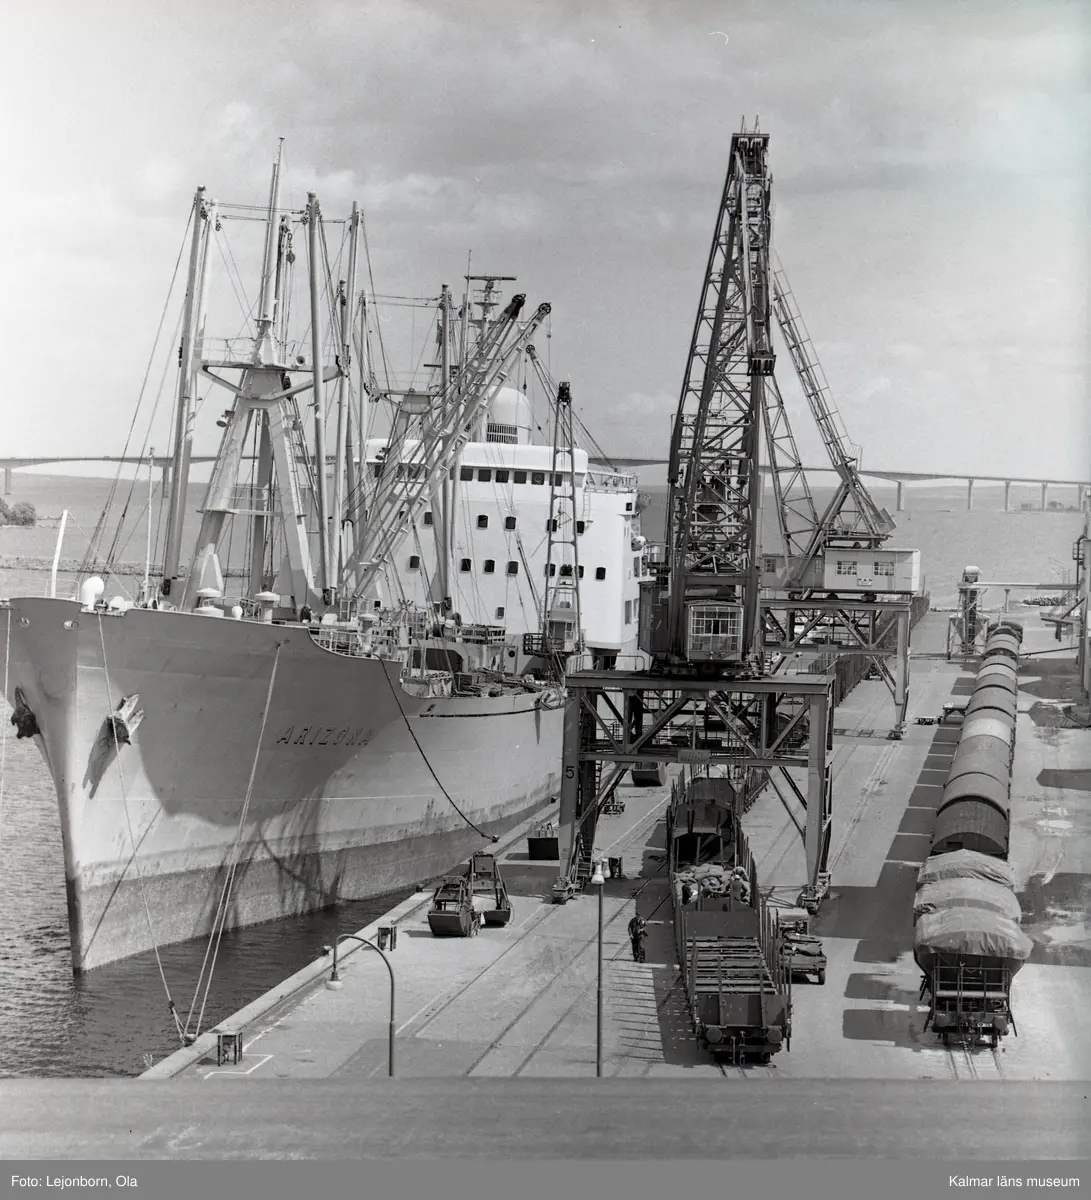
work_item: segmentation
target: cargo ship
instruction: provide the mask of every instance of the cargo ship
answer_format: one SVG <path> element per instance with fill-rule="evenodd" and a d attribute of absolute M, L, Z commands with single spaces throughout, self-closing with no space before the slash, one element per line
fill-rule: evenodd
<path fill-rule="evenodd" d="M 549 305 L 524 318 L 520 294 L 501 307 L 496 277 L 468 277 L 460 311 L 444 285 L 437 310 L 437 362 L 409 388 L 380 387 L 369 356 L 375 313 L 354 299 L 359 213 L 352 208 L 346 279 L 321 278 L 325 229 L 316 196 L 299 212 L 282 207 L 278 157 L 265 213 L 260 290 L 245 344 L 205 338 L 209 270 L 216 242 L 234 211 L 196 193 L 183 313 L 163 561 L 135 599 L 113 596 L 109 561 L 87 561 L 75 599 L 16 597 L 5 602 L 3 683 L 19 736 L 34 738 L 55 784 L 61 820 L 73 965 L 78 972 L 172 943 L 407 888 L 442 875 L 550 801 L 559 787 L 565 669 L 578 660 L 606 667 L 636 650 L 637 601 L 644 571 L 637 480 L 593 459 L 575 440 L 568 385 L 554 385 L 551 443 L 533 443 L 541 418 L 507 377 L 526 360 Z M 192 554 L 183 562 L 183 529 L 198 396 L 214 383 L 230 395 Z M 308 241 L 309 341 L 288 336 L 295 239 L 303 231 Z M 244 552 L 240 571 L 230 567 L 232 533 Z"/>

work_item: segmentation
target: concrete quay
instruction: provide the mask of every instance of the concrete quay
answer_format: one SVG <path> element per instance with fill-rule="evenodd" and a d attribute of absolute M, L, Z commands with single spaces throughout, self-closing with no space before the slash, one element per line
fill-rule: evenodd
<path fill-rule="evenodd" d="M 793 990 L 793 1044 L 765 1066 L 723 1067 L 695 1045 L 675 960 L 664 856 L 664 789 L 622 788 L 625 812 L 601 820 L 598 852 L 623 859 L 625 879 L 609 879 L 603 890 L 604 992 L 603 1075 L 615 1079 L 795 1081 L 1070 1082 L 1091 1079 L 1091 730 L 1071 727 L 1062 704 L 1075 696 L 1072 655 L 1033 655 L 1054 646 L 1050 629 L 1026 618 L 1012 802 L 1012 851 L 1025 923 L 1036 949 L 1012 985 L 1017 1030 L 994 1051 L 946 1047 L 922 1029 L 927 1009 L 918 1003 L 920 975 L 911 955 L 911 906 L 917 867 L 927 854 L 931 823 L 957 737 L 957 725 L 916 726 L 915 717 L 939 715 L 946 700 L 970 693 L 972 669 L 942 656 L 946 618 L 930 613 L 914 631 L 909 729 L 901 741 L 887 740 L 893 706 L 883 683 L 864 681 L 838 706 L 835 721 L 832 888 L 815 923 L 829 957 L 826 985 L 798 981 Z M 398 924 L 397 947 L 390 956 L 396 979 L 396 1076 L 400 1078 L 595 1078 L 598 900 L 592 891 L 562 906 L 548 900 L 557 865 L 530 863 L 521 838 L 501 858 L 515 910 L 512 923 L 468 939 L 434 939 L 425 921 L 430 895 L 417 895 L 359 934 L 373 937 L 379 925 Z M 245 1029 L 243 1061 L 217 1067 L 212 1033 L 154 1066 L 143 1079 L 361 1081 L 386 1077 L 390 979 L 377 953 L 346 941 L 339 959 L 340 991 L 322 987 L 331 960 L 319 958 L 292 987 L 277 989 L 223 1025 Z M 775 902 L 791 904 L 804 879 L 803 842 L 769 788 L 743 820 L 758 864 L 759 885 Z M 632 962 L 625 925 L 638 910 L 650 924 L 646 963 Z"/>

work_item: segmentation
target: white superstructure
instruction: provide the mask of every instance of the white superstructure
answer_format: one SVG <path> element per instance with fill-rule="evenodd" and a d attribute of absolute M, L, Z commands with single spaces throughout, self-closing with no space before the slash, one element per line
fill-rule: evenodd
<path fill-rule="evenodd" d="M 463 623 L 504 629 L 509 639 L 540 631 L 547 573 L 576 576 L 579 585 L 584 647 L 596 660 L 636 654 L 639 583 L 645 574 L 636 477 L 589 464 L 589 455 L 583 448 L 559 455 L 553 464 L 553 446 L 532 444 L 531 406 L 515 388 L 502 388 L 490 403 L 485 441 L 468 442 L 450 473 L 452 532 L 449 570 L 451 610 Z M 423 605 L 434 592 L 433 565 L 437 561 L 436 512 L 427 505 L 418 512 L 387 576 L 388 602 L 403 599 Z M 548 563 L 551 489 L 568 494 L 573 466 L 576 486 L 575 523 L 576 562 L 557 555 Z M 388 469 L 385 459 L 386 439 L 370 438 L 365 448 L 367 471 L 371 478 Z M 416 445 L 408 442 L 406 458 Z"/>

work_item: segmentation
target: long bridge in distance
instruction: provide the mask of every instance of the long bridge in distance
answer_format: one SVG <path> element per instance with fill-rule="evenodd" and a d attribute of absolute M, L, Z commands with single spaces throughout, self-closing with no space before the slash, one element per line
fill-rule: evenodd
<path fill-rule="evenodd" d="M 1033 485 L 1040 487 L 1041 509 L 1047 509 L 1049 488 L 1075 488 L 1076 507 L 1081 511 L 1091 506 L 1091 480 L 1085 480 L 993 475 L 965 472 L 927 472 L 860 468 L 859 473 L 862 477 L 895 484 L 897 489 L 897 511 L 904 511 L 906 483 L 965 481 L 967 486 L 967 510 L 973 509 L 975 485 L 979 483 L 996 483 L 1004 485 L 1004 510 L 1009 511 L 1012 484 Z M 168 483 L 172 457 L 164 455 L 122 456 L 92 455 L 0 457 L 0 466 L 4 474 L 4 495 L 11 494 L 12 472 L 26 467 L 85 463 L 151 465 L 161 472 L 164 486 Z M 666 458 L 591 457 L 592 465 L 633 468 L 669 465 Z M 216 454 L 191 455 L 190 464 L 215 462 Z M 831 467 L 804 467 L 808 475 L 836 474 Z M 769 474 L 769 467 L 762 467 L 763 474 Z"/>

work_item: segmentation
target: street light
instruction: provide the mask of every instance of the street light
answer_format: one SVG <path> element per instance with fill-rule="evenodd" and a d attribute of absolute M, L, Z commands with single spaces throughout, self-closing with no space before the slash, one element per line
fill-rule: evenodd
<path fill-rule="evenodd" d="M 338 961 L 337 952 L 341 941 L 354 940 L 376 951 L 384 961 L 390 977 L 390 1004 L 388 1034 L 388 1076 L 393 1079 L 395 1072 L 395 976 L 387 955 L 373 942 L 358 935 L 349 934 L 339 936 L 332 947 L 328 946 L 322 948 L 327 955 L 332 949 L 333 961 L 331 974 L 325 985 L 328 990 L 339 990 L 343 985 L 338 973 Z"/>
<path fill-rule="evenodd" d="M 596 1050 L 596 1075 L 601 1079 L 603 1059 L 602 1045 L 603 1023 L 603 905 L 605 877 L 603 871 L 603 862 L 597 859 L 594 864 L 594 871 L 589 882 L 598 888 L 598 958 L 597 991 Z"/>

